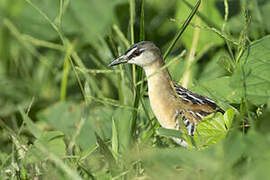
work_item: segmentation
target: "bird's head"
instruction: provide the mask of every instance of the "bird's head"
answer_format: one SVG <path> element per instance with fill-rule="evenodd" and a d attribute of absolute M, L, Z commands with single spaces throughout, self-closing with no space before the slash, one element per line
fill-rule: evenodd
<path fill-rule="evenodd" d="M 142 67 L 145 67 L 160 59 L 161 58 L 161 54 L 159 48 L 153 43 L 149 41 L 142 41 L 131 46 L 124 54 L 113 61 L 107 66 L 113 66 L 124 63 L 135 64 Z"/>

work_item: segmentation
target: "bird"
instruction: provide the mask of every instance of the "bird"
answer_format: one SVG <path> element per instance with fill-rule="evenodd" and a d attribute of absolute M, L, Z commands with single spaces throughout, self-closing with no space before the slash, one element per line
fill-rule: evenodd
<path fill-rule="evenodd" d="M 180 130 L 180 124 L 185 125 L 189 136 L 193 136 L 197 126 L 204 117 L 212 113 L 217 112 L 225 113 L 212 99 L 193 92 L 185 88 L 173 81 L 167 68 L 164 68 L 165 63 L 162 57 L 162 54 L 159 48 L 151 41 L 141 41 L 133 45 L 121 56 L 111 62 L 108 66 L 110 67 L 125 63 L 138 65 L 144 69 L 147 78 L 148 90 L 148 94 L 151 108 L 159 123 L 164 128 L 178 130 Z M 187 142 L 183 139 L 177 138 L 173 138 L 174 141 L 181 146 L 188 147 Z M 179 117 L 181 117 L 183 123 L 179 123 Z"/>

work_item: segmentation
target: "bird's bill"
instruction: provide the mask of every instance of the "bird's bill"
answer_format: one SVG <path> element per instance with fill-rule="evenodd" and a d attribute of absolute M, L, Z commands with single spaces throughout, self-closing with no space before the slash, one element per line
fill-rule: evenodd
<path fill-rule="evenodd" d="M 112 61 L 108 66 L 110 67 L 120 64 L 127 63 L 128 61 L 128 60 L 124 54 L 123 56 L 121 56 L 118 58 Z"/>

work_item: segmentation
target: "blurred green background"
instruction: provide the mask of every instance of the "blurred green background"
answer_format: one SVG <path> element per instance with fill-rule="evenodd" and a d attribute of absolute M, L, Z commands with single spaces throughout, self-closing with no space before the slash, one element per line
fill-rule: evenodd
<path fill-rule="evenodd" d="M 210 97 L 226 110 L 230 108 L 234 109 L 236 115 L 230 129 L 222 134 L 222 141 L 203 150 L 189 150 L 179 147 L 169 138 L 158 133 L 159 126 L 151 110 L 147 94 L 145 77 L 140 68 L 124 65 L 109 69 L 107 65 L 135 42 L 142 40 L 153 41 L 164 53 L 189 14 L 197 1 L 173 0 L 168 1 L 146 0 L 0 0 L 0 179 L 153 179 L 175 178 L 188 179 L 266 179 L 270 176 L 270 135 L 269 131 L 270 63 L 270 0 L 206 0 L 202 1 L 199 11 L 173 49 L 166 62 L 174 80 L 194 91 Z"/>

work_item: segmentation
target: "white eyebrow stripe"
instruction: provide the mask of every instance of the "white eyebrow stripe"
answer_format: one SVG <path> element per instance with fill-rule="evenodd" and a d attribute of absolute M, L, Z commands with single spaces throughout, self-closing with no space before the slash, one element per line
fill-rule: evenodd
<path fill-rule="evenodd" d="M 132 54 L 133 54 L 134 51 L 137 50 L 137 47 L 134 48 L 129 51 L 128 52 L 126 55 L 128 57 Z"/>
<path fill-rule="evenodd" d="M 141 48 L 140 51 L 144 51 L 148 48 Z"/>

